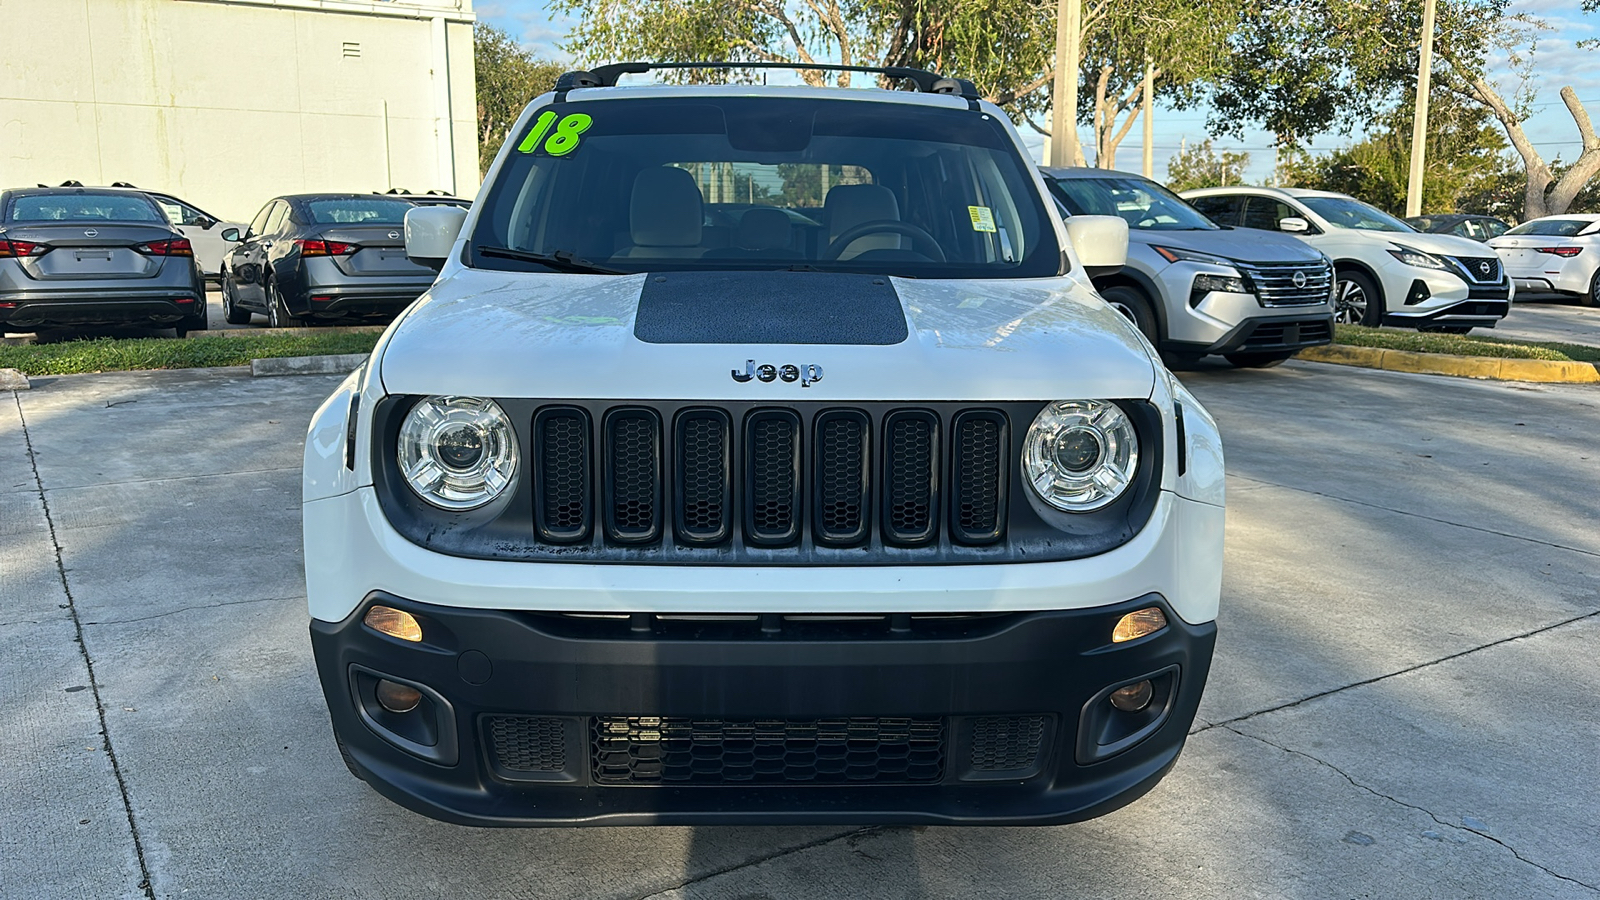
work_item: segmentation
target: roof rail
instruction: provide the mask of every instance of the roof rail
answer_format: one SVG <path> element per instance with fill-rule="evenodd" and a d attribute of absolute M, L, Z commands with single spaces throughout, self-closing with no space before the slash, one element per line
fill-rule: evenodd
<path fill-rule="evenodd" d="M 920 92 L 951 95 L 974 101 L 981 98 L 975 85 L 969 80 L 942 76 L 922 69 L 895 66 L 881 67 L 779 62 L 699 62 L 669 63 L 628 62 L 599 66 L 589 70 L 570 71 L 560 76 L 554 89 L 563 98 L 567 91 L 580 88 L 614 87 L 621 75 L 640 74 L 658 70 L 747 69 L 776 69 L 876 73 L 892 79 L 912 81 Z"/>
<path fill-rule="evenodd" d="M 116 188 L 137 189 L 137 186 L 131 183 L 122 181 L 114 181 L 111 186 Z"/>

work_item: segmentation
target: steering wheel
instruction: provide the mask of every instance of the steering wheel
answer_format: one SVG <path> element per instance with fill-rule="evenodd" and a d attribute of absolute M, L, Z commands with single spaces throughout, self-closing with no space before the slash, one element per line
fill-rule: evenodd
<path fill-rule="evenodd" d="M 866 235 L 876 233 L 898 233 L 923 242 L 932 249 L 932 254 L 936 262 L 947 262 L 947 257 L 935 238 L 925 230 L 912 224 L 896 220 L 876 220 L 862 223 L 848 229 L 837 237 L 824 249 L 820 256 L 821 260 L 830 261 L 837 260 L 848 246 L 857 239 Z"/>

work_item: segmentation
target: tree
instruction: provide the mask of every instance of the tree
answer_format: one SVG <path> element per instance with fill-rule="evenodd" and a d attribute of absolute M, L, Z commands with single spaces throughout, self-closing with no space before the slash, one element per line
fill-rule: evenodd
<path fill-rule="evenodd" d="M 560 65 L 541 60 L 501 30 L 480 21 L 474 27 L 474 59 L 476 84 L 477 130 L 481 175 L 486 173 L 498 150 L 529 101 L 552 88 L 563 69 Z"/>
<path fill-rule="evenodd" d="M 1223 150 L 1220 155 L 1213 149 L 1212 140 L 1208 139 L 1191 147 L 1186 144 L 1169 162 L 1167 173 L 1167 186 L 1174 191 L 1183 191 L 1201 188 L 1241 184 L 1250 157 L 1248 153 Z"/>

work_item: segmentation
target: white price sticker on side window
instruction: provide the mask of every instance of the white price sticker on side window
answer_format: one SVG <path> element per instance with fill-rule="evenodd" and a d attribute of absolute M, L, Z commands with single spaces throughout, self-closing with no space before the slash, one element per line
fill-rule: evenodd
<path fill-rule="evenodd" d="M 991 208 L 983 206 L 968 206 L 969 214 L 972 225 L 973 231 L 993 233 L 997 231 Z"/>

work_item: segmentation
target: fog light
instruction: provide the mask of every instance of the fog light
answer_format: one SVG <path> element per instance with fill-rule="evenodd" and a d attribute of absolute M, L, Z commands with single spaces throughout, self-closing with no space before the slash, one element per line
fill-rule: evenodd
<path fill-rule="evenodd" d="M 417 619 L 407 612 L 389 607 L 379 605 L 371 607 L 364 617 L 364 624 L 378 632 L 410 642 L 420 642 L 422 638 L 422 629 Z"/>
<path fill-rule="evenodd" d="M 379 680 L 376 687 L 376 697 L 380 705 L 390 712 L 399 714 L 412 711 L 419 705 L 422 697 L 421 692 L 412 687 L 386 680 Z M 1149 683 L 1145 681 L 1146 701 L 1148 703 Z"/>
<path fill-rule="evenodd" d="M 1149 679 L 1135 684 L 1122 687 L 1111 693 L 1110 702 L 1116 708 L 1125 712 L 1137 712 L 1145 708 L 1150 704 L 1153 694 L 1153 688 Z M 380 700 L 382 696 L 382 686 L 389 682 L 380 682 Z"/>
<path fill-rule="evenodd" d="M 1159 631 L 1167 626 L 1167 621 L 1161 609 L 1156 607 L 1149 607 L 1124 615 L 1114 627 L 1112 638 L 1114 644 L 1133 640 Z"/>

